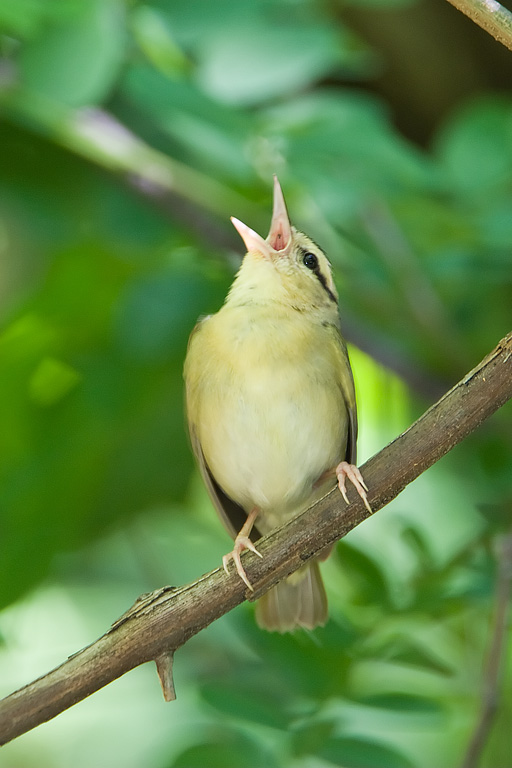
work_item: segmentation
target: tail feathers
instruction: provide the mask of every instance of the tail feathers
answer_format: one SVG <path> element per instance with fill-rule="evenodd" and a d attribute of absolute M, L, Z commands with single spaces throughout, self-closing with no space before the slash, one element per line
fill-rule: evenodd
<path fill-rule="evenodd" d="M 313 629 L 318 626 L 323 626 L 327 620 L 327 598 L 317 561 L 305 566 L 272 589 L 259 600 L 256 606 L 256 619 L 259 626 L 264 629 L 283 633 L 292 631 L 297 628 Z"/>

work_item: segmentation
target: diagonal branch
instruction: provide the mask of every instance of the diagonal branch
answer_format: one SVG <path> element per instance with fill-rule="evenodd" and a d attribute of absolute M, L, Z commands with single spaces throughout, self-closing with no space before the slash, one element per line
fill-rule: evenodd
<path fill-rule="evenodd" d="M 261 540 L 257 547 L 263 556 L 261 560 L 249 552 L 244 554 L 244 562 L 249 578 L 257 589 L 250 595 L 236 574 L 226 575 L 220 568 L 183 587 L 165 587 L 141 598 L 97 641 L 72 656 L 59 667 L 0 701 L 0 745 L 48 720 L 145 661 L 157 660 L 165 697 L 173 698 L 171 663 L 173 652 L 199 631 L 246 599 L 254 599 L 347 533 L 369 516 L 361 500 L 355 499 L 347 508 L 336 488 L 304 513 Z M 467 436 L 512 397 L 512 332 L 483 360 L 406 431 L 361 467 L 370 490 L 369 500 L 375 512 L 394 498 L 411 482 Z"/>
<path fill-rule="evenodd" d="M 454 6 L 506 47 L 512 50 L 512 13 L 508 10 L 496 0 L 447 0 Z"/>

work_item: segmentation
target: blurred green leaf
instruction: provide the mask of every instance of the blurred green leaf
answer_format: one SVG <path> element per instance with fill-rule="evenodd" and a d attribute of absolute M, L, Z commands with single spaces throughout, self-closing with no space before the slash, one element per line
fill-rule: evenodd
<path fill-rule="evenodd" d="M 198 74 L 199 82 L 206 92 L 226 103 L 249 105 L 261 103 L 281 95 L 296 91 L 310 84 L 342 63 L 341 35 L 327 23 L 298 23 L 289 16 L 285 16 L 270 25 L 252 21 L 248 36 L 246 22 L 239 24 L 235 18 L 221 33 L 204 42 L 201 50 Z"/>
<path fill-rule="evenodd" d="M 386 601 L 387 584 L 377 562 L 360 550 L 350 545 L 347 541 L 343 540 L 336 548 L 336 556 L 342 568 L 348 573 L 355 600 L 359 603 L 372 603 L 378 595 L 381 601 Z"/>
<path fill-rule="evenodd" d="M 118 328 L 117 338 L 124 354 L 135 361 L 143 363 L 171 360 L 183 355 L 183 342 L 188 336 L 200 315 L 211 301 L 211 289 L 199 273 L 194 274 L 168 267 L 164 272 L 140 279 L 130 287 L 120 303 L 117 322 Z"/>
<path fill-rule="evenodd" d="M 307 721 L 296 728 L 293 734 L 293 746 L 294 754 L 299 756 L 315 754 L 320 750 L 327 740 L 331 738 L 336 727 L 336 723 L 332 721 L 325 721 L 315 722 Z"/>
<path fill-rule="evenodd" d="M 403 633 L 398 633 L 389 637 L 382 638 L 381 644 L 377 641 L 370 647 L 371 651 L 366 648 L 366 654 L 375 658 L 385 658 L 389 661 L 408 665 L 412 668 L 422 669 L 446 676 L 452 675 L 454 671 L 453 667 L 437 652 L 433 652 L 419 642 L 415 638 Z"/>
<path fill-rule="evenodd" d="M 510 130 L 510 123 L 512 107 L 508 98 L 484 96 L 469 103 L 447 121 L 437 135 L 436 146 L 440 158 L 448 172 L 450 180 L 458 194 L 481 205 L 485 208 L 499 200 L 501 195 L 510 193 L 510 178 L 512 171 L 512 138 Z"/>
<path fill-rule="evenodd" d="M 266 680 L 264 675 L 244 675 L 244 687 L 240 686 L 241 681 L 238 677 L 230 680 L 222 679 L 213 680 L 201 687 L 201 693 L 204 699 L 212 706 L 235 720 L 246 720 L 266 726 L 284 729 L 289 725 L 290 718 L 287 714 L 287 698 L 271 680 Z M 248 699 L 244 689 L 249 683 L 251 691 L 250 699 Z"/>
<path fill-rule="evenodd" d="M 178 74 L 189 69 L 189 63 L 184 53 L 178 45 L 172 33 L 172 28 L 163 15 L 154 8 L 148 5 L 137 5 L 133 10 L 131 18 L 135 38 L 148 58 L 157 69 L 168 75 Z"/>
<path fill-rule="evenodd" d="M 29 38 L 33 36 L 42 28 L 44 23 L 56 21 L 73 15 L 80 3 L 84 4 L 84 0 L 3 0 L 0 6 L 0 33 L 5 32 L 10 35 L 18 36 L 22 38 Z"/>
<path fill-rule="evenodd" d="M 413 765 L 406 757 L 397 750 L 385 745 L 361 738 L 351 737 L 340 737 L 327 740 L 317 754 L 321 758 L 335 765 L 343 766 L 343 768 L 381 768 L 409 768 Z"/>
<path fill-rule="evenodd" d="M 441 703 L 432 698 L 428 698 L 421 696 L 410 695 L 399 693 L 391 694 L 378 694 L 361 698 L 359 702 L 369 707 L 375 707 L 389 710 L 397 712 L 414 713 L 432 716 L 446 715 L 445 710 Z"/>
<path fill-rule="evenodd" d="M 147 67 L 138 65 L 128 70 L 123 85 L 123 90 L 127 98 L 146 113 L 150 119 L 188 154 L 195 160 L 205 164 L 222 177 L 251 178 L 251 165 L 247 156 L 247 147 L 252 135 L 251 120 L 228 106 L 223 106 L 202 92 L 194 83 L 182 78 L 167 77 Z"/>
<path fill-rule="evenodd" d="M 409 194 L 413 188 L 436 188 L 439 174 L 427 158 L 393 132 L 384 107 L 361 91 L 344 92 L 342 98 L 326 89 L 319 90 L 287 100 L 265 112 L 268 124 L 266 129 L 271 140 L 277 143 L 297 178 L 305 185 L 323 216 L 334 223 L 348 222 L 356 212 L 365 213 L 361 202 L 374 203 L 378 196 L 393 197 L 406 186 Z"/>
<path fill-rule="evenodd" d="M 238 768 L 242 764 L 248 768 L 277 768 L 278 764 L 273 758 L 271 754 L 260 745 L 249 739 L 240 735 L 225 734 L 222 741 L 217 739 L 194 745 L 180 754 L 171 764 L 172 768 L 217 768 Z"/>
<path fill-rule="evenodd" d="M 113 86 L 124 54 L 125 38 L 123 26 L 123 4 L 118 0 L 91 0 L 80 5 L 80 11 L 72 16 L 55 19 L 53 24 L 31 40 L 22 50 L 20 60 L 23 82 L 32 89 L 71 106 L 84 106 L 102 101 Z"/>
<path fill-rule="evenodd" d="M 80 380 L 80 376 L 75 369 L 63 362 L 51 357 L 47 357 L 42 359 L 39 365 L 36 369 L 29 383 L 30 394 L 33 401 L 42 406 L 50 406 L 58 402 L 76 386 Z"/>

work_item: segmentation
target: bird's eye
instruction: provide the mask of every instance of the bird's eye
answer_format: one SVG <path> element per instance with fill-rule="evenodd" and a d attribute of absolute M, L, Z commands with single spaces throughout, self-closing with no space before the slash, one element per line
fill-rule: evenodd
<path fill-rule="evenodd" d="M 314 270 L 318 267 L 318 259 L 316 255 L 310 252 L 306 252 L 303 258 L 303 262 L 305 266 L 309 269 Z"/>

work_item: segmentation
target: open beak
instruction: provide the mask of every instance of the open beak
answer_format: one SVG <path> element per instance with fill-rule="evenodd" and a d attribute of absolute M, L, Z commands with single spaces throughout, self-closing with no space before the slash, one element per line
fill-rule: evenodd
<path fill-rule="evenodd" d="M 243 240 L 248 253 L 255 252 L 259 252 L 265 257 L 270 258 L 272 250 L 268 243 L 257 233 L 235 217 L 231 217 L 231 221 Z"/>
<path fill-rule="evenodd" d="M 274 176 L 273 214 L 269 234 L 267 237 L 267 241 L 275 251 L 281 251 L 286 249 L 291 240 L 291 227 L 281 187 L 276 174 Z"/>
<path fill-rule="evenodd" d="M 242 238 L 248 252 L 260 252 L 265 258 L 270 258 L 277 253 L 285 250 L 291 241 L 291 227 L 282 191 L 277 176 L 274 175 L 274 187 L 273 214 L 269 234 L 265 240 L 257 233 L 235 217 L 231 217 L 231 221 Z"/>

